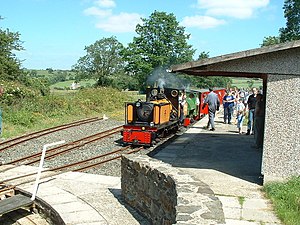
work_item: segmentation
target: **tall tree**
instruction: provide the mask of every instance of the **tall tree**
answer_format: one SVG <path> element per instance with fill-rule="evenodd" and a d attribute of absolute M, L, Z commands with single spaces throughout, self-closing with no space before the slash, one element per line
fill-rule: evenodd
<path fill-rule="evenodd" d="M 114 36 L 109 38 L 104 38 L 95 42 L 89 46 L 85 47 L 86 55 L 80 58 L 77 62 L 73 67 L 80 79 L 81 78 L 93 78 L 97 80 L 97 86 L 110 86 L 114 76 L 118 76 L 119 74 L 123 72 L 124 66 L 124 62 L 120 53 L 124 48 L 122 44 Z"/>
<path fill-rule="evenodd" d="M 275 44 L 279 44 L 280 42 L 280 38 L 275 36 L 267 36 L 269 37 L 264 37 L 263 42 L 261 45 L 261 47 L 266 46 L 274 45 Z"/>
<path fill-rule="evenodd" d="M 287 21 L 286 22 L 286 27 L 279 30 L 280 34 L 280 41 L 283 42 L 295 40 L 299 40 L 300 38 L 300 0 L 285 0 L 283 8 L 284 10 L 284 15 Z"/>
<path fill-rule="evenodd" d="M 192 79 L 194 86 L 200 88 L 219 87 L 226 87 L 232 83 L 232 79 L 228 77 L 210 76 L 197 76 Z M 204 51 L 200 53 L 198 57 L 198 60 L 209 58 L 209 52 L 206 52 Z"/>
<path fill-rule="evenodd" d="M 209 52 L 206 52 L 204 51 L 200 53 L 198 57 L 198 60 L 202 59 L 209 58 Z"/>
<path fill-rule="evenodd" d="M 279 31 L 279 36 L 272 36 L 264 37 L 263 44 L 262 42 L 261 47 L 266 46 L 282 43 L 289 41 L 295 40 L 299 40 L 300 38 L 300 0 L 285 0 L 283 8 L 284 10 L 284 16 L 286 19 L 286 27 L 280 28 Z"/>
<path fill-rule="evenodd" d="M 127 62 L 126 70 L 128 71 L 138 78 L 139 84 L 141 88 L 145 88 L 148 74 L 149 76 L 155 68 L 165 68 L 170 65 L 185 62 L 192 60 L 193 55 L 195 51 L 187 42 L 190 36 L 191 35 L 185 33 L 184 27 L 180 26 L 173 13 L 169 14 L 165 12 L 154 11 L 149 18 L 142 18 L 142 24 L 137 24 L 136 29 L 137 37 L 134 37 L 132 42 L 128 46 L 123 53 L 124 57 Z"/>
<path fill-rule="evenodd" d="M 15 80 L 19 78 L 20 74 L 22 74 L 21 66 L 20 61 L 19 61 L 14 53 L 14 51 L 20 51 L 25 49 L 22 47 L 22 43 L 20 40 L 20 34 L 17 32 L 12 32 L 8 29 L 1 29 L 0 27 L 0 78 L 4 80 Z M 2 19 L 0 15 L 0 17 L 0 22 Z"/>

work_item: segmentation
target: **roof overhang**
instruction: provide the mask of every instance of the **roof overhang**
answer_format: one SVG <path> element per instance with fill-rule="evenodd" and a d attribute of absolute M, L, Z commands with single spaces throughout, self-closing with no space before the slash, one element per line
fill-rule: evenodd
<path fill-rule="evenodd" d="M 225 55 L 204 59 L 171 66 L 170 70 L 174 73 L 182 73 L 200 76 L 230 76 L 253 77 L 262 77 L 262 75 L 270 74 L 293 75 L 300 75 L 300 40 L 281 44 L 243 51 Z"/>

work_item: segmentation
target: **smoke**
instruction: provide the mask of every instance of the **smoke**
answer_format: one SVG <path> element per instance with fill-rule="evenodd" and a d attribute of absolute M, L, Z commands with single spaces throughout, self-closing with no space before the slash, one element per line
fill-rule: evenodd
<path fill-rule="evenodd" d="M 159 88 L 165 88 L 166 84 L 165 80 L 163 78 L 159 78 L 157 81 L 157 84 Z"/>
<path fill-rule="evenodd" d="M 152 73 L 148 76 L 146 84 L 153 87 L 168 88 L 182 89 L 189 90 L 190 88 L 190 81 L 189 81 L 182 76 L 179 75 L 174 73 L 170 73 L 166 71 L 166 68 L 161 67 L 155 68 Z"/>

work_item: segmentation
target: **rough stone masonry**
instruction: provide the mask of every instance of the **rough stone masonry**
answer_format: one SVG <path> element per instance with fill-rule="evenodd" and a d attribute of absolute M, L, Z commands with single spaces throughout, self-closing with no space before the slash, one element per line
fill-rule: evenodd
<path fill-rule="evenodd" d="M 121 180 L 122 195 L 125 201 L 148 219 L 153 225 L 186 224 L 216 224 L 224 222 L 224 216 L 221 203 L 210 188 L 204 183 L 195 179 L 189 175 L 181 173 L 180 171 L 170 165 L 144 155 L 127 155 L 122 157 Z"/>

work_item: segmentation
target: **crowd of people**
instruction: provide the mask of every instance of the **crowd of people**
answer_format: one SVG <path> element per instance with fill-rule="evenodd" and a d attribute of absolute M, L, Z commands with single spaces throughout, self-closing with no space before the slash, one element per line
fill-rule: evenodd
<path fill-rule="evenodd" d="M 263 91 L 258 89 L 254 87 L 250 91 L 242 89 L 235 88 L 231 88 L 227 90 L 223 98 L 224 124 L 236 124 L 239 134 L 243 134 L 243 127 L 244 119 L 247 118 L 247 130 L 245 133 L 247 135 L 254 135 L 255 143 L 254 148 L 258 149 L 262 149 L 263 145 L 264 125 L 265 111 L 265 107 L 263 95 Z M 215 94 L 211 88 L 209 90 L 210 92 L 205 99 L 203 107 L 208 104 L 209 114 L 207 129 L 211 126 L 210 132 L 215 130 L 214 121 L 215 114 L 219 109 L 220 102 L 218 98 L 217 94 Z"/>
<path fill-rule="evenodd" d="M 263 145 L 264 124 L 265 108 L 264 100 L 263 95 L 263 91 L 258 89 L 254 87 L 249 92 L 248 90 L 233 88 L 235 89 L 230 88 L 226 93 L 223 99 L 224 119 L 224 123 L 232 124 L 232 119 L 234 119 L 234 125 L 236 123 L 239 134 L 244 134 L 242 129 L 244 120 L 247 115 L 247 130 L 245 133 L 247 135 L 254 135 L 255 143 L 254 147 L 258 149 L 262 149 Z"/>

